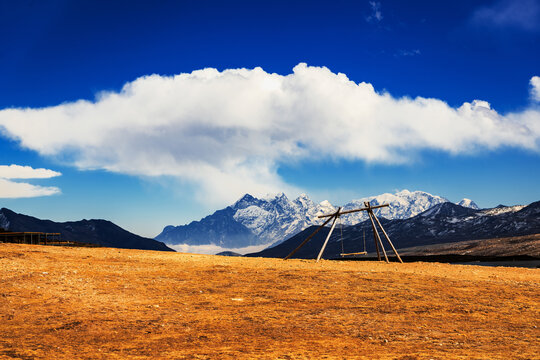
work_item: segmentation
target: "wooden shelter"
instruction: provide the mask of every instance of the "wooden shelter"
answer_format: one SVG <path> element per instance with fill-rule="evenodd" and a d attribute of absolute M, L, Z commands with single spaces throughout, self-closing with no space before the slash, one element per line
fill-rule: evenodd
<path fill-rule="evenodd" d="M 388 243 L 389 243 L 399 262 L 403 263 L 403 262 L 388 235 L 382 226 L 379 220 L 374 213 L 373 210 L 374 209 L 390 206 L 387 204 L 371 206 L 370 202 L 364 202 L 365 208 L 342 211 L 340 206 L 335 213 L 318 216 L 320 218 L 329 218 L 321 225 L 296 248 L 288 255 L 283 260 L 287 260 L 293 255 L 309 241 L 326 225 L 332 220 L 332 224 L 330 230 L 317 257 L 317 263 L 321 258 L 337 223 L 337 221 L 342 215 L 352 213 L 363 211 L 367 212 L 370 219 L 374 236 L 375 247 L 377 252 L 377 256 L 380 262 L 381 258 L 380 251 L 382 250 L 386 262 L 389 262 L 387 254 L 380 236 L 377 230 L 376 224 L 378 225 Z"/>
<path fill-rule="evenodd" d="M 28 232 L 14 232 L 4 231 L 0 233 L 0 242 L 12 243 L 27 244 L 42 244 L 44 245 L 57 243 L 61 243 L 61 234 L 59 233 Z"/>

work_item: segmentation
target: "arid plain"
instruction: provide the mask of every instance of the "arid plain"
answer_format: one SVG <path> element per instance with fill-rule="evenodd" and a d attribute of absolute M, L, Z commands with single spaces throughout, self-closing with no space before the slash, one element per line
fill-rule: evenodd
<path fill-rule="evenodd" d="M 0 244 L 0 359 L 123 359 L 127 358 L 200 359 L 260 358 L 265 359 L 443 359 L 540 359 L 540 269 L 500 268 L 430 263 L 389 264 L 374 262 L 353 262 L 240 258 L 104 248 L 69 248 L 29 245 Z"/>

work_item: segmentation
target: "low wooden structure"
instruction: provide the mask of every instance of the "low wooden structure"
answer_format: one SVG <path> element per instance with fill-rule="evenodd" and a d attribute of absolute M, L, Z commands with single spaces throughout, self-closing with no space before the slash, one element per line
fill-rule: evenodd
<path fill-rule="evenodd" d="M 378 260 L 381 261 L 380 249 L 382 250 L 386 262 L 389 262 L 388 257 L 377 229 L 375 222 L 379 227 L 387 240 L 400 263 L 404 263 L 403 262 L 394 246 L 379 220 L 374 214 L 373 209 L 390 206 L 387 204 L 371 206 L 370 202 L 364 202 L 365 207 L 360 209 L 346 210 L 348 211 L 342 211 L 340 206 L 335 213 L 318 216 L 318 218 L 324 218 L 328 217 L 329 218 L 296 248 L 288 255 L 283 260 L 287 260 L 310 240 L 315 236 L 315 234 L 331 221 L 332 223 L 330 230 L 317 257 L 317 263 L 321 258 L 337 223 L 337 221 L 342 215 L 352 213 L 363 211 L 367 212 L 370 219 L 374 236 L 375 246 L 377 253 Z M 348 256 L 352 254 L 344 254 Z"/>
<path fill-rule="evenodd" d="M 52 245 L 62 243 L 61 237 L 60 233 L 29 232 L 13 232 L 5 231 L 0 233 L 0 242 L 25 244 Z"/>

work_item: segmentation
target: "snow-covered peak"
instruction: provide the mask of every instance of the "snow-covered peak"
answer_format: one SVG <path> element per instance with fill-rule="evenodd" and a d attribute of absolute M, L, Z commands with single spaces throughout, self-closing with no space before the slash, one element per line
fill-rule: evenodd
<path fill-rule="evenodd" d="M 240 208 L 244 208 L 258 201 L 259 200 L 249 194 L 246 194 L 243 196 L 232 205 L 232 207 L 236 209 Z"/>
<path fill-rule="evenodd" d="M 231 207 L 235 210 L 234 219 L 251 230 L 254 234 L 268 242 L 282 240 L 312 225 L 323 223 L 318 216 L 335 212 L 338 207 L 326 200 L 315 204 L 306 194 L 302 194 L 292 201 L 283 193 L 278 193 L 259 198 L 246 194 Z M 449 201 L 444 198 L 421 191 L 402 190 L 393 194 L 389 193 L 357 199 L 342 206 L 345 210 L 363 207 L 365 201 L 370 201 L 372 205 L 389 204 L 389 207 L 382 208 L 375 210 L 378 215 L 390 219 L 405 219 L 421 213 L 435 205 Z M 368 219 L 366 212 L 358 212 L 342 216 L 343 225 L 353 225 Z"/>
<path fill-rule="evenodd" d="M 467 198 L 463 198 L 459 203 L 456 204 L 458 205 L 469 208 L 477 210 L 479 209 L 478 205 L 472 200 Z"/>
<path fill-rule="evenodd" d="M 305 194 L 301 194 L 301 195 L 297 197 L 294 201 L 294 203 L 301 207 L 306 208 L 310 208 L 314 206 L 314 202 Z"/>
<path fill-rule="evenodd" d="M 521 210 L 526 206 L 524 205 L 504 206 L 500 205 L 496 207 L 491 209 L 481 210 L 481 214 L 485 215 L 490 216 L 498 215 L 507 213 L 516 212 Z"/>
<path fill-rule="evenodd" d="M 267 194 L 259 200 L 272 201 L 283 199 L 288 199 L 286 195 L 282 192 L 278 192 L 280 193 L 270 194 L 272 193 Z"/>
<path fill-rule="evenodd" d="M 404 219 L 409 218 L 423 212 L 428 209 L 438 204 L 448 202 L 445 198 L 427 193 L 422 191 L 410 191 L 405 189 L 394 194 L 388 193 L 354 200 L 344 206 L 345 210 L 356 208 L 364 207 L 364 202 L 368 201 L 373 205 L 378 205 L 387 204 L 390 206 L 375 210 L 377 215 L 390 219 Z M 359 212 L 347 215 L 343 217 L 347 224 L 354 224 L 362 221 L 368 219 L 366 212 Z"/>

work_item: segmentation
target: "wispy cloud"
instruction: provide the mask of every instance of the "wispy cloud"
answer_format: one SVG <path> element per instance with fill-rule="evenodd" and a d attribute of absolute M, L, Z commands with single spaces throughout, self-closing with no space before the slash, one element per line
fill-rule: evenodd
<path fill-rule="evenodd" d="M 531 93 L 531 98 L 535 101 L 540 102 L 540 77 L 538 76 L 533 76 L 530 80 L 531 90 L 530 95 Z"/>
<path fill-rule="evenodd" d="M 418 49 L 415 49 L 411 50 L 400 50 L 397 52 L 395 54 L 396 57 L 405 57 L 416 56 L 421 54 L 421 51 Z"/>
<path fill-rule="evenodd" d="M 28 198 L 35 197 L 48 196 L 60 193 L 60 189 L 56 187 L 46 187 L 34 185 L 28 183 L 20 182 L 16 182 L 0 178 L 0 198 Z"/>
<path fill-rule="evenodd" d="M 170 176 L 194 185 L 200 200 L 214 205 L 230 203 L 247 191 L 255 195 L 281 191 L 298 192 L 279 176 L 277 169 L 283 163 L 306 160 L 316 160 L 325 157 L 391 164 L 410 162 L 419 151 L 434 150 L 457 154 L 469 154 L 479 150 L 489 151 L 503 147 L 514 147 L 540 152 L 540 111 L 536 105 L 515 113 L 499 114 L 486 101 L 474 100 L 454 109 L 441 99 L 394 97 L 390 94 L 377 92 L 371 84 L 351 82 L 345 74 L 332 72 L 327 68 L 298 64 L 289 75 L 270 74 L 260 68 L 219 71 L 211 68 L 173 76 L 148 75 L 126 84 L 120 92 L 101 93 L 94 102 L 83 100 L 40 109 L 0 109 L 0 132 L 44 156 L 59 156 L 81 169 L 103 169 L 114 172 L 146 177 Z"/>
<path fill-rule="evenodd" d="M 473 24 L 494 28 L 514 28 L 526 31 L 540 31 L 540 0 L 499 0 L 492 5 L 479 8 L 473 14 L 471 20 Z"/>
<path fill-rule="evenodd" d="M 0 178 L 9 179 L 40 179 L 56 177 L 61 175 L 61 173 L 52 170 L 41 168 L 35 169 L 29 166 L 23 166 L 12 164 L 10 165 L 0 165 Z"/>
<path fill-rule="evenodd" d="M 380 22 L 383 18 L 381 7 L 381 3 L 377 1 L 370 1 L 369 4 L 371 8 L 371 13 L 370 15 L 366 17 L 366 21 L 371 22 Z"/>
<path fill-rule="evenodd" d="M 60 176 L 61 173 L 43 168 L 35 169 L 29 166 L 22 166 L 13 164 L 11 165 L 0 165 L 0 198 L 24 198 L 46 196 L 52 195 L 60 193 L 60 189 L 56 187 L 47 187 L 34 185 L 24 182 L 15 182 L 10 179 L 42 179 Z"/>

